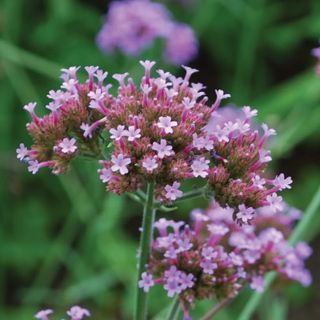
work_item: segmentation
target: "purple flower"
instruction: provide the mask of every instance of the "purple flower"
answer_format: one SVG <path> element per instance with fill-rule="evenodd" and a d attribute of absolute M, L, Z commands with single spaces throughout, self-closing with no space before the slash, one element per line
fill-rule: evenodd
<path fill-rule="evenodd" d="M 252 289 L 259 293 L 262 293 L 264 290 L 265 285 L 264 280 L 264 278 L 260 276 L 254 276 L 251 281 L 250 286 Z"/>
<path fill-rule="evenodd" d="M 73 306 L 67 311 L 67 315 L 72 319 L 70 320 L 80 320 L 84 318 L 84 317 L 88 317 L 90 316 L 90 312 L 86 309 L 82 308 L 79 306 Z"/>
<path fill-rule="evenodd" d="M 103 183 L 105 183 L 111 180 L 112 176 L 112 171 L 111 169 L 103 168 L 104 169 L 99 169 L 98 171 L 100 178 Z"/>
<path fill-rule="evenodd" d="M 180 197 L 182 193 L 176 183 L 196 177 L 204 179 L 207 187 L 215 191 L 216 201 L 234 211 L 233 217 L 239 222 L 251 221 L 250 208 L 268 207 L 270 212 L 278 209 L 281 205 L 272 193 L 290 185 L 290 179 L 280 175 L 273 180 L 264 178 L 265 163 L 271 160 L 270 151 L 263 149 L 268 137 L 275 132 L 263 124 L 263 133 L 251 124 L 251 119 L 257 112 L 246 105 L 233 119 L 224 117 L 216 110 L 222 100 L 231 96 L 220 90 L 216 90 L 217 97 L 212 105 L 208 103 L 203 84 L 190 82 L 190 78 L 197 70 L 183 65 L 186 74 L 182 77 L 176 77 L 163 70 L 157 70 L 157 76 L 153 77 L 151 73 L 155 61 L 140 61 L 146 71 L 139 81 L 135 81 L 126 73 L 112 75 L 118 82 L 113 93 L 109 93 L 110 83 L 103 85 L 107 73 L 93 66 L 86 67 L 88 77 L 83 83 L 77 78 L 78 66 L 63 70 L 63 84 L 59 90 L 50 90 L 48 95 L 53 102 L 50 114 L 38 118 L 34 113 L 35 103 L 29 104 L 26 108 L 31 114 L 32 121 L 28 124 L 27 129 L 33 140 L 33 144 L 27 155 L 29 164 L 29 171 L 35 173 L 41 167 L 48 167 L 56 174 L 66 172 L 72 160 L 77 156 L 106 157 L 101 163 L 105 170 L 99 171 L 102 181 L 107 184 L 107 190 L 119 194 L 126 192 L 133 192 L 145 187 L 146 183 L 151 180 L 155 182 L 155 197 L 157 201 L 170 203 Z M 211 235 L 210 241 L 215 242 L 226 230 L 220 227 L 220 231 Z M 19 158 L 25 158 L 27 150 L 19 150 Z M 149 1 L 135 0 L 129 3 L 138 2 L 148 6 Z M 198 221 L 194 232 L 198 232 L 202 221 Z M 79 134 L 81 128 L 84 138 L 75 139 Z M 209 124 L 213 118 L 219 119 L 218 123 Z M 247 211 L 237 212 L 242 205 Z M 111 140 L 108 145 L 105 141 L 110 135 Z M 123 6 L 124 2 L 115 5 Z"/>
<path fill-rule="evenodd" d="M 159 117 L 159 122 L 158 120 L 157 126 L 161 129 L 163 129 L 166 134 L 173 133 L 173 129 L 171 129 L 179 124 L 175 121 L 171 121 L 171 117 L 169 116 L 165 116 L 167 117 Z"/>
<path fill-rule="evenodd" d="M 20 161 L 21 161 L 28 157 L 29 153 L 28 149 L 27 149 L 23 143 L 22 143 L 18 146 L 20 147 L 16 149 L 17 157 Z"/>
<path fill-rule="evenodd" d="M 170 247 L 166 250 L 166 251 L 164 255 L 164 257 L 171 259 L 176 259 L 177 257 L 177 253 L 176 249 L 172 246 Z"/>
<path fill-rule="evenodd" d="M 141 280 L 139 280 L 138 284 L 139 288 L 143 288 L 144 292 L 148 292 L 151 286 L 152 287 L 154 285 L 154 281 L 153 280 L 152 275 L 149 274 L 145 272 L 144 271 L 141 275 Z"/>
<path fill-rule="evenodd" d="M 303 258 L 301 259 L 306 259 L 310 257 L 312 253 L 312 249 L 307 243 L 303 242 L 298 242 L 295 248 L 295 250 L 299 257 Z"/>
<path fill-rule="evenodd" d="M 232 96 L 229 94 L 224 93 L 224 91 L 220 89 L 216 89 L 218 90 L 215 90 L 217 100 L 221 101 L 221 100 L 230 98 Z"/>
<path fill-rule="evenodd" d="M 44 309 L 46 310 L 42 310 L 38 312 L 35 316 L 35 318 L 39 319 L 40 320 L 46 320 L 50 319 L 47 317 L 54 312 L 53 311 L 52 309 Z"/>
<path fill-rule="evenodd" d="M 114 172 L 119 171 L 121 175 L 124 175 L 128 173 L 129 171 L 127 167 L 131 162 L 131 159 L 129 158 L 124 158 L 126 157 L 122 154 L 116 155 L 118 156 L 112 155 L 112 156 L 111 160 L 113 164 L 110 169 Z"/>
<path fill-rule="evenodd" d="M 285 178 L 284 174 L 282 172 L 278 177 L 277 175 L 273 181 L 273 185 L 281 190 L 287 189 L 291 189 L 292 180 L 291 177 L 289 177 Z"/>
<path fill-rule="evenodd" d="M 197 55 L 198 49 L 198 43 L 195 35 L 192 29 L 188 25 L 182 24 L 174 24 L 171 31 L 166 40 L 165 52 L 164 54 L 166 59 L 170 62 L 174 64 L 183 64 L 187 63 L 193 59 Z"/>
<path fill-rule="evenodd" d="M 164 218 L 160 218 L 160 219 L 154 222 L 154 227 L 158 229 L 160 236 L 162 237 L 167 235 L 167 229 L 170 225 L 170 221 Z"/>
<path fill-rule="evenodd" d="M 137 55 L 152 44 L 155 38 L 166 36 L 171 26 L 171 22 L 169 14 L 163 5 L 144 0 L 132 0 L 130 1 L 115 1 L 110 4 L 109 10 L 104 24 L 97 37 L 97 42 L 101 49 L 108 53 L 112 52 L 117 48 L 129 55 Z"/>
<path fill-rule="evenodd" d="M 181 293 L 182 289 L 181 285 L 180 284 L 180 279 L 177 277 L 168 277 L 164 285 L 164 289 L 167 290 L 167 293 L 169 297 L 173 297 L 176 293 L 177 294 Z"/>
<path fill-rule="evenodd" d="M 120 140 L 124 135 L 125 137 L 126 133 L 125 126 L 121 125 L 118 125 L 116 129 L 112 128 L 109 131 L 111 135 L 110 139 Z"/>
<path fill-rule="evenodd" d="M 252 220 L 254 212 L 254 209 L 250 207 L 247 208 L 246 206 L 242 204 L 243 205 L 239 205 L 239 211 L 236 215 L 238 220 L 239 219 L 242 223 L 246 224 L 251 220 Z"/>
<path fill-rule="evenodd" d="M 34 114 L 34 110 L 37 104 L 36 102 L 31 102 L 29 103 L 22 108 L 31 114 Z"/>
<path fill-rule="evenodd" d="M 94 91 L 90 91 L 88 94 L 88 97 L 92 99 L 90 100 L 98 101 L 102 101 L 106 95 L 106 92 L 100 88 L 98 88 Z"/>
<path fill-rule="evenodd" d="M 198 136 L 197 134 L 193 134 L 193 147 L 197 149 L 198 150 L 205 149 L 208 151 L 212 150 L 213 148 L 213 144 L 212 140 L 210 140 L 208 136 Z"/>
<path fill-rule="evenodd" d="M 36 174 L 40 168 L 41 167 L 39 162 L 36 160 L 33 160 L 29 161 L 28 171 L 32 173 L 32 174 Z"/>
<path fill-rule="evenodd" d="M 140 60 L 139 63 L 144 67 L 145 71 L 146 74 L 150 76 L 150 72 L 152 68 L 156 63 L 155 61 L 145 60 L 146 61 Z"/>
<path fill-rule="evenodd" d="M 158 164 L 155 158 L 151 157 L 147 157 L 147 158 L 143 160 L 142 165 L 148 172 L 153 172 L 157 167 L 158 169 Z"/>
<path fill-rule="evenodd" d="M 161 234 L 153 241 L 151 249 L 151 258 L 147 266 L 147 271 L 157 277 L 156 283 L 162 285 L 170 297 L 178 295 L 181 302 L 185 307 L 184 313 L 188 314 L 189 306 L 209 296 L 234 297 L 238 294 L 240 288 L 249 284 L 252 289 L 258 292 L 262 292 L 264 288 L 264 277 L 267 272 L 274 271 L 280 275 L 279 279 L 297 281 L 304 285 L 309 285 L 311 281 L 310 273 L 304 268 L 304 261 L 311 253 L 309 247 L 303 243 L 292 248 L 280 230 L 286 230 L 286 237 L 293 227 L 295 219 L 287 215 L 288 208 L 276 215 L 269 215 L 261 214 L 258 208 L 256 214 L 256 219 L 251 221 L 251 225 L 241 226 L 232 219 L 235 210 L 228 208 L 223 208 L 215 200 L 207 210 L 196 209 L 192 211 L 193 224 L 187 225 L 180 221 L 175 222 L 171 220 L 162 219 L 155 224 Z M 224 237 L 217 237 L 208 233 L 209 226 L 219 226 L 228 230 Z M 253 210 L 242 205 L 239 209 L 244 216 L 251 215 Z M 168 226 L 177 224 L 173 231 Z M 206 294 L 202 296 L 197 294 L 202 292 Z M 180 250 L 181 245 L 186 250 Z"/>
<path fill-rule="evenodd" d="M 173 22 L 167 10 L 163 5 L 146 0 L 125 0 L 123 1 L 114 1 L 111 3 L 103 26 L 97 37 L 98 46 L 106 53 L 110 53 L 118 49 L 129 55 L 137 55 L 152 45 L 157 38 L 162 38 L 166 40 L 166 44 L 164 56 L 170 63 L 179 64 L 190 61 L 196 54 L 198 50 L 198 46 L 196 38 L 191 28 L 186 25 Z M 179 33 L 179 37 L 175 36 Z"/>
<path fill-rule="evenodd" d="M 140 138 L 141 136 L 141 129 L 135 128 L 135 126 L 130 126 L 129 125 L 128 130 L 126 130 L 125 134 L 128 138 L 128 141 L 132 142 L 133 141 Z"/>
<path fill-rule="evenodd" d="M 242 109 L 242 110 L 245 115 L 246 119 L 251 119 L 253 117 L 257 116 L 258 111 L 256 110 L 258 109 L 251 109 L 251 107 L 249 106 L 244 106 Z"/>
<path fill-rule="evenodd" d="M 188 288 L 192 288 L 194 285 L 194 277 L 192 273 L 187 274 L 183 272 L 182 272 L 180 276 L 181 285 L 180 283 L 180 285 L 182 290 L 184 290 Z"/>
<path fill-rule="evenodd" d="M 319 47 L 312 49 L 311 53 L 312 53 L 313 56 L 319 59 L 320 59 L 320 47 Z"/>
<path fill-rule="evenodd" d="M 266 163 L 271 161 L 272 159 L 272 158 L 270 154 L 272 153 L 268 150 L 260 149 L 259 152 L 260 162 L 262 163 Z"/>
<path fill-rule="evenodd" d="M 157 152 L 157 156 L 161 159 L 162 159 L 167 156 L 170 156 L 175 153 L 172 150 L 172 146 L 168 145 L 166 140 L 165 139 L 161 139 L 160 142 L 160 144 L 156 142 L 155 141 L 152 145 L 152 150 L 156 151 Z"/>
<path fill-rule="evenodd" d="M 241 255 L 239 255 L 233 252 L 232 251 L 229 255 L 229 256 L 232 260 L 232 261 L 236 266 L 240 266 L 241 267 L 243 263 L 243 257 L 242 259 Z"/>
<path fill-rule="evenodd" d="M 200 266 L 203 270 L 203 272 L 211 275 L 212 274 L 213 274 L 215 269 L 217 269 L 218 265 L 215 263 L 207 259 L 205 259 L 201 261 Z"/>
<path fill-rule="evenodd" d="M 189 98 L 191 97 L 184 97 L 182 101 L 182 102 L 186 109 L 192 109 L 195 105 L 196 101 L 192 99 Z"/>
<path fill-rule="evenodd" d="M 83 123 L 82 123 L 80 127 L 80 129 L 84 131 L 83 136 L 86 138 L 92 138 L 92 128 L 89 124 Z"/>
<path fill-rule="evenodd" d="M 170 225 L 173 229 L 175 234 L 178 235 L 180 231 L 180 229 L 185 223 L 182 221 L 176 221 L 170 220 L 169 223 L 170 221 Z"/>
<path fill-rule="evenodd" d="M 74 138 L 68 139 L 70 138 L 65 138 L 59 143 L 59 147 L 60 147 L 62 152 L 67 154 L 71 154 L 75 152 L 77 148 L 76 144 L 76 140 Z"/>
<path fill-rule="evenodd" d="M 202 257 L 203 257 L 207 260 L 209 260 L 217 257 L 218 254 L 217 253 L 212 247 L 204 247 L 202 250 Z"/>
<path fill-rule="evenodd" d="M 256 174 L 252 177 L 252 179 L 253 185 L 257 187 L 262 190 L 264 189 L 264 184 L 265 186 L 266 181 L 265 179 Z"/>
<path fill-rule="evenodd" d="M 165 278 L 178 279 L 179 279 L 181 273 L 182 272 L 175 267 L 177 266 L 172 266 L 168 269 L 170 270 L 165 271 L 164 276 Z"/>
<path fill-rule="evenodd" d="M 281 242 L 282 240 L 283 242 L 284 237 L 282 233 L 283 232 L 281 232 L 275 228 L 267 228 L 263 230 L 262 230 L 259 235 L 260 242 L 265 243 L 271 243 L 269 242 L 276 244 Z"/>
<path fill-rule="evenodd" d="M 75 67 L 77 66 L 72 66 L 68 68 L 62 68 L 61 71 L 63 75 L 62 78 L 67 79 L 75 79 L 77 78 L 76 74 L 77 72 L 80 68 L 79 66 Z"/>
<path fill-rule="evenodd" d="M 266 201 L 267 199 L 268 205 L 269 207 L 272 212 L 276 213 L 277 211 L 281 211 L 283 208 L 283 204 L 282 197 L 277 195 L 278 194 L 274 193 L 272 194 L 267 196 Z"/>
<path fill-rule="evenodd" d="M 180 184 L 179 182 L 175 182 L 171 185 L 166 185 L 165 188 L 165 197 L 170 200 L 174 201 L 178 198 L 182 196 L 182 194 L 183 194 L 181 190 L 179 190 Z"/>
<path fill-rule="evenodd" d="M 246 260 L 249 264 L 253 264 L 257 262 L 261 257 L 261 252 L 258 250 L 246 250 L 244 251 L 243 252 L 243 256 L 244 260 Z"/>
<path fill-rule="evenodd" d="M 179 239 L 177 240 L 178 248 L 177 250 L 180 254 L 180 252 L 184 252 L 187 251 L 193 247 L 193 245 L 190 241 L 190 240 L 186 238 L 184 239 Z"/>
<path fill-rule="evenodd" d="M 98 70 L 100 68 L 97 66 L 86 66 L 84 67 L 88 74 L 90 80 L 93 80 L 93 78 Z"/>
<path fill-rule="evenodd" d="M 213 235 L 216 235 L 223 236 L 227 233 L 229 232 L 229 228 L 224 225 L 214 224 L 209 224 L 207 227 L 208 231 Z"/>
<path fill-rule="evenodd" d="M 209 175 L 208 174 L 209 165 L 207 165 L 211 162 L 203 157 L 199 157 L 194 160 L 191 166 L 192 171 L 193 170 L 192 174 L 193 172 L 194 177 L 200 177 L 204 178 Z"/>

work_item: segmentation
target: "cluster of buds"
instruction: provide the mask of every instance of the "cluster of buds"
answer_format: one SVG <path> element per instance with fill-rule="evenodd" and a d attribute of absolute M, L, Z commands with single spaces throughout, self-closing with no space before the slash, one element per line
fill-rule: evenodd
<path fill-rule="evenodd" d="M 103 86 L 103 82 L 107 74 L 95 67 L 84 67 L 88 73 L 88 80 L 84 83 L 79 83 L 76 74 L 80 67 L 71 67 L 68 69 L 62 69 L 62 76 L 63 82 L 59 90 L 50 90 L 47 96 L 51 100 L 46 106 L 50 113 L 42 117 L 37 116 L 35 111 L 36 103 L 34 102 L 25 105 L 24 108 L 31 116 L 32 121 L 27 124 L 27 129 L 33 140 L 33 144 L 30 151 L 22 143 L 17 150 L 17 156 L 19 160 L 27 162 L 29 172 L 36 174 L 41 167 L 48 167 L 52 169 L 53 173 L 58 174 L 66 171 L 69 165 L 70 161 L 78 155 L 89 156 L 96 158 L 100 156 L 101 147 L 99 145 L 98 132 L 92 135 L 90 140 L 83 134 L 83 130 L 87 125 L 95 123 L 97 126 L 97 121 L 101 121 L 101 114 L 96 110 L 92 96 L 100 91 L 105 95 L 108 87 Z M 107 96 L 104 102 L 109 103 Z"/>
<path fill-rule="evenodd" d="M 81 320 L 85 318 L 86 317 L 90 317 L 91 314 L 90 313 L 88 310 L 83 308 L 79 306 L 73 306 L 66 312 L 69 317 L 70 320 Z M 53 313 L 53 310 L 51 309 L 40 310 L 36 315 L 35 313 L 35 318 L 41 320 L 49 320 L 49 316 Z"/>
<path fill-rule="evenodd" d="M 263 172 L 271 158 L 270 151 L 263 149 L 267 139 L 276 132 L 263 124 L 261 133 L 252 124 L 252 117 L 256 115 L 257 111 L 247 106 L 242 108 L 241 115 L 232 121 L 221 116 L 217 109 L 221 101 L 231 96 L 220 90 L 216 90 L 216 101 L 211 105 L 207 104 L 208 99 L 203 91 L 204 87 L 201 83 L 190 83 L 190 76 L 198 70 L 183 66 L 186 72 L 182 79 L 162 70 L 157 70 L 158 77 L 151 77 L 151 70 L 156 62 L 140 61 L 146 72 L 137 86 L 127 74 L 114 74 L 113 78 L 119 83 L 116 95 L 109 94 L 110 84 L 104 84 L 107 73 L 93 66 L 85 67 L 89 78 L 83 83 L 79 83 L 76 73 L 80 67 L 63 69 L 61 90 L 49 92 L 48 97 L 53 100 L 46 106 L 51 112 L 40 119 L 34 111 L 35 103 L 31 103 L 24 107 L 31 115 L 32 121 L 26 126 L 34 142 L 30 150 L 22 144 L 17 150 L 18 158 L 29 163 L 29 172 L 36 173 L 40 167 L 50 167 L 55 174 L 63 172 L 67 169 L 69 163 L 75 156 L 90 156 L 101 161 L 103 168 L 99 170 L 100 178 L 109 191 L 119 194 L 126 192 L 133 192 L 144 187 L 147 182 L 155 182 L 157 200 L 170 204 L 184 194 L 180 189 L 182 180 L 197 178 L 206 182 L 206 186 L 213 189 L 217 201 L 223 206 L 227 205 L 236 209 L 234 218 L 241 223 L 249 223 L 256 208 L 267 206 L 275 212 L 282 209 L 282 199 L 276 192 L 290 187 L 291 178 L 286 178 L 281 174 L 273 179 L 263 178 Z"/>
<path fill-rule="evenodd" d="M 127 0 L 123 1 L 115 1 L 111 3 L 103 26 L 97 37 L 97 42 L 100 48 L 108 54 L 118 49 L 129 55 L 137 55 L 149 47 L 154 43 L 155 39 L 160 38 L 165 40 L 165 45 L 164 56 L 167 61 L 174 64 L 183 64 L 188 62 L 197 54 L 198 48 L 198 44 L 193 31 L 188 25 L 174 22 L 164 5 L 146 0 Z"/>
<path fill-rule="evenodd" d="M 207 210 L 194 209 L 191 214 L 192 224 L 188 225 L 181 221 L 176 222 L 162 218 L 155 222 L 154 226 L 158 233 L 152 244 L 151 256 L 146 271 L 142 275 L 139 285 L 146 293 L 155 284 L 161 284 L 170 298 L 178 294 L 186 319 L 190 319 L 189 309 L 199 300 L 215 297 L 219 299 L 235 298 L 241 288 L 247 284 L 255 291 L 262 292 L 264 288 L 264 275 L 271 270 L 278 273 L 280 282 L 295 281 L 299 282 L 304 286 L 308 286 L 311 282 L 311 277 L 309 271 L 305 269 L 304 262 L 311 254 L 311 249 L 305 242 L 300 242 L 294 247 L 290 246 L 287 239 L 300 215 L 298 210 L 287 207 L 280 213 L 275 215 L 266 208 L 261 209 L 255 220 L 249 225 L 240 227 L 233 219 L 233 208 L 223 208 L 216 202 L 212 202 Z"/>
<path fill-rule="evenodd" d="M 316 47 L 318 48 L 314 48 L 311 53 L 312 53 L 313 56 L 318 60 L 317 63 L 315 70 L 316 70 L 316 74 L 320 76 L 320 47 Z"/>

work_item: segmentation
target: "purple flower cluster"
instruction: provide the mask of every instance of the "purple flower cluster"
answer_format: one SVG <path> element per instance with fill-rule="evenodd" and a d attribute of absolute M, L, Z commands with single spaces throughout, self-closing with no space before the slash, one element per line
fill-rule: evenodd
<path fill-rule="evenodd" d="M 305 269 L 304 262 L 311 254 L 311 248 L 304 242 L 298 243 L 295 247 L 291 247 L 286 239 L 290 234 L 295 223 L 300 218 L 300 212 L 287 206 L 283 206 L 283 211 L 275 215 L 270 208 L 260 209 L 251 225 L 240 227 L 233 219 L 233 208 L 223 208 L 216 202 L 212 202 L 207 210 L 194 209 L 191 214 L 192 224 L 188 225 L 180 221 L 167 220 L 162 218 L 155 222 L 154 227 L 158 230 L 158 235 L 153 242 L 151 256 L 147 269 L 142 275 L 139 285 L 147 293 L 152 285 L 161 284 L 169 296 L 179 295 L 182 306 L 188 319 L 188 310 L 198 300 L 210 298 L 214 296 L 220 299 L 231 298 L 238 294 L 239 290 L 247 284 L 255 291 L 262 292 L 264 288 L 264 275 L 269 271 L 276 271 L 280 282 L 296 281 L 305 286 L 311 285 L 311 277 L 309 271 Z"/>
<path fill-rule="evenodd" d="M 85 317 L 89 317 L 91 315 L 89 311 L 79 306 L 73 306 L 66 312 L 69 317 L 70 320 L 81 320 L 85 318 Z M 36 319 L 43 320 L 49 320 L 49 315 L 53 313 L 53 310 L 51 309 L 46 309 L 38 312 L 35 316 Z"/>
<path fill-rule="evenodd" d="M 123 1 L 115 1 L 111 3 L 103 26 L 97 37 L 97 43 L 103 51 L 110 53 L 118 49 L 129 55 L 137 55 L 152 45 L 156 38 L 160 38 L 165 39 L 166 43 L 165 48 L 165 57 L 170 63 L 177 64 L 181 64 L 186 63 L 196 56 L 198 49 L 198 44 L 193 31 L 188 25 L 176 23 L 172 20 L 169 13 L 163 5 L 158 3 L 154 3 L 148 0 L 127 0 Z"/>
<path fill-rule="evenodd" d="M 320 77 L 320 47 L 316 47 L 318 48 L 314 48 L 311 52 L 314 57 L 318 60 L 316 67 L 316 71 L 317 75 L 319 75 Z"/>
<path fill-rule="evenodd" d="M 282 209 L 282 198 L 276 193 L 291 186 L 291 178 L 286 178 L 281 174 L 273 179 L 264 178 L 264 170 L 271 159 L 270 152 L 264 148 L 267 139 L 276 132 L 263 123 L 262 130 L 252 125 L 252 119 L 258 112 L 247 106 L 243 107 L 238 116 L 232 120 L 223 117 L 217 109 L 222 100 L 231 96 L 220 90 L 216 90 L 216 99 L 213 104 L 209 105 L 201 83 L 190 83 L 190 76 L 197 71 L 186 66 L 184 78 L 174 76 L 168 72 L 157 70 L 157 77 L 151 77 L 151 70 L 155 63 L 150 61 L 140 61 L 146 72 L 139 83 L 135 84 L 128 74 L 114 74 L 113 78 L 118 82 L 118 94 L 112 95 L 108 92 L 112 85 L 103 83 L 108 74 L 94 66 L 85 67 L 89 78 L 82 84 L 77 77 L 78 66 L 63 70 L 62 76 L 63 82 L 60 89 L 49 91 L 48 97 L 52 100 L 46 107 L 51 113 L 39 118 L 35 112 L 36 103 L 30 103 L 24 107 L 30 114 L 32 121 L 26 126 L 33 140 L 33 146 L 28 150 L 22 143 L 17 150 L 17 158 L 28 163 L 28 170 L 34 174 L 42 167 L 50 167 L 55 175 L 66 171 L 71 160 L 78 156 L 88 156 L 99 160 L 103 167 L 99 170 L 100 178 L 109 191 L 117 193 L 132 192 L 144 187 L 147 182 L 155 182 L 157 201 L 171 203 L 181 197 L 183 193 L 180 189 L 182 181 L 196 178 L 205 181 L 208 189 L 212 188 L 215 193 L 215 199 L 223 206 L 235 207 L 234 218 L 240 223 L 250 223 L 256 208 L 266 206 L 275 212 Z"/>

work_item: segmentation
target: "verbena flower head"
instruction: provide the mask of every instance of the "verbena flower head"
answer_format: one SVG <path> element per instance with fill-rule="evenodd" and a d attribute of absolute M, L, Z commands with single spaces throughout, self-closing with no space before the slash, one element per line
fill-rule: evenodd
<path fill-rule="evenodd" d="M 184 24 L 174 24 L 172 27 L 170 32 L 167 37 L 164 54 L 166 60 L 173 64 L 183 64 L 187 63 L 194 58 L 195 58 L 198 52 L 198 42 L 194 33 L 192 29 L 188 25 Z"/>
<path fill-rule="evenodd" d="M 175 23 L 171 18 L 169 13 L 164 5 L 146 0 L 127 0 L 123 1 L 115 1 L 111 3 L 103 26 L 97 37 L 97 42 L 100 48 L 108 54 L 118 49 L 129 55 L 137 55 L 152 45 L 157 38 L 162 38 L 167 42 L 165 52 L 165 58 L 170 62 L 174 64 L 186 63 L 192 59 L 196 55 L 198 47 L 196 38 L 191 28 L 187 25 Z"/>
<path fill-rule="evenodd" d="M 216 99 L 212 105 L 208 104 L 203 85 L 199 83 L 191 83 L 190 78 L 196 70 L 185 66 L 185 77 L 176 77 L 162 70 L 156 70 L 156 76 L 151 75 L 155 62 L 146 60 L 140 62 L 145 71 L 141 80 L 136 83 L 126 74 L 114 74 L 113 78 L 118 82 L 116 94 L 112 95 L 109 91 L 111 84 L 106 82 L 107 73 L 94 66 L 84 67 L 88 75 L 86 82 L 81 83 L 77 77 L 78 67 L 63 69 L 62 76 L 63 82 L 59 90 L 50 90 L 48 96 L 51 100 L 46 107 L 50 113 L 40 118 L 36 112 L 36 103 L 30 103 L 24 107 L 31 116 L 31 122 L 27 124 L 27 129 L 33 140 L 33 144 L 29 150 L 22 143 L 17 150 L 17 158 L 28 163 L 28 170 L 34 174 L 44 167 L 52 168 L 53 173 L 58 174 L 66 171 L 71 160 L 77 157 L 89 157 L 100 160 L 102 167 L 99 171 L 100 177 L 109 191 L 119 194 L 135 191 L 144 187 L 147 182 L 155 182 L 157 201 L 171 203 L 183 196 L 181 185 L 185 179 L 200 179 L 214 191 L 215 199 L 222 205 L 234 208 L 234 219 L 243 224 L 250 223 L 256 208 L 267 206 L 274 212 L 282 209 L 282 199 L 276 192 L 290 187 L 291 179 L 281 174 L 273 179 L 264 177 L 264 171 L 271 159 L 270 152 L 265 149 L 265 142 L 276 132 L 263 124 L 260 129 L 251 122 L 257 111 L 245 106 L 233 120 L 223 117 L 217 109 L 222 100 L 231 96 L 220 90 L 216 90 Z"/>
<path fill-rule="evenodd" d="M 191 225 L 162 218 L 155 222 L 154 226 L 158 233 L 152 244 L 151 258 L 139 284 L 146 292 L 154 285 L 158 284 L 162 285 L 168 296 L 178 295 L 187 319 L 189 316 L 188 309 L 199 300 L 215 297 L 220 299 L 234 297 L 243 286 L 248 285 L 254 290 L 261 293 L 264 289 L 264 275 L 270 271 L 277 271 L 281 283 L 296 281 L 307 287 L 311 282 L 310 272 L 304 268 L 304 262 L 311 254 L 311 248 L 303 241 L 292 247 L 288 244 L 287 239 L 300 215 L 298 210 L 284 206 L 284 210 L 274 216 L 270 208 L 260 209 L 250 226 L 239 226 L 233 219 L 233 208 L 222 208 L 217 202 L 213 202 L 207 210 L 194 209 L 191 214 Z"/>

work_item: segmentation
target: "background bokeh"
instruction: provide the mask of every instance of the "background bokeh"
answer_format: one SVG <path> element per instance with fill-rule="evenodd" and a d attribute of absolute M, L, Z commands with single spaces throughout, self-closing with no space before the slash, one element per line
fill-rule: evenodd
<path fill-rule="evenodd" d="M 107 0 L 0 0 L 0 7 L 0 186 L 0 319 L 13 320 L 31 320 L 35 311 L 44 306 L 54 307 L 60 315 L 71 305 L 76 303 L 91 309 L 95 319 L 130 319 L 133 302 L 136 271 L 136 250 L 142 209 L 128 198 L 107 194 L 98 178 L 96 165 L 90 162 L 75 163 L 73 169 L 66 175 L 55 177 L 45 170 L 34 176 L 28 173 L 25 166 L 16 160 L 15 149 L 21 141 L 29 142 L 25 128 L 29 116 L 21 107 L 29 101 L 38 101 L 41 106 L 47 102 L 46 92 L 59 86 L 59 68 L 73 65 L 98 65 L 111 73 L 130 71 L 134 78 L 142 75 L 142 69 L 137 62 L 141 57 L 157 60 L 158 66 L 179 74 L 183 73 L 182 69 L 166 65 L 161 59 L 161 42 L 157 43 L 140 56 L 128 58 L 119 53 L 106 56 L 96 46 L 95 37 L 101 26 L 107 7 Z M 290 204 L 304 210 L 308 205 L 320 182 L 320 80 L 314 73 L 315 60 L 310 55 L 311 48 L 315 47 L 320 36 L 320 2 L 316 0 L 293 1 L 289 0 L 188 0 L 163 1 L 168 6 L 176 20 L 190 24 L 196 32 L 200 45 L 198 57 L 189 65 L 200 70 L 193 80 L 206 84 L 209 98 L 213 98 L 214 88 L 221 88 L 232 94 L 231 101 L 236 105 L 250 105 L 259 109 L 259 118 L 278 130 L 278 135 L 271 146 L 274 160 L 273 169 L 292 176 L 294 180 L 293 189 L 283 195 Z M 315 253 L 308 263 L 314 278 L 314 284 L 308 289 L 293 285 L 283 290 L 274 289 L 265 296 L 254 318 L 265 320 L 300 319 L 320 319 L 319 255 L 320 233 L 320 212 L 308 234 Z M 216 318 L 234 320 L 247 299 L 246 291 Z M 166 214 L 171 217 L 187 219 L 189 211 L 195 207 L 206 207 L 206 200 L 200 199 L 180 204 L 178 212 Z M 150 299 L 152 313 L 157 314 L 169 301 L 161 289 L 153 289 Z M 211 305 L 211 301 L 201 304 L 194 314 L 199 314 Z"/>

